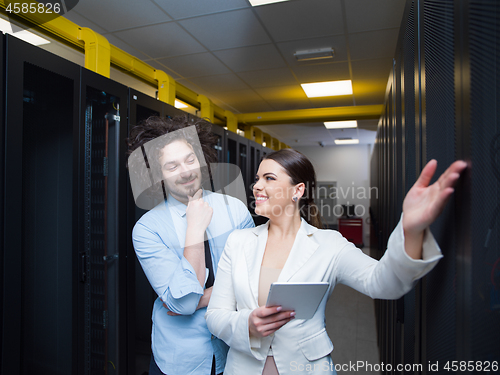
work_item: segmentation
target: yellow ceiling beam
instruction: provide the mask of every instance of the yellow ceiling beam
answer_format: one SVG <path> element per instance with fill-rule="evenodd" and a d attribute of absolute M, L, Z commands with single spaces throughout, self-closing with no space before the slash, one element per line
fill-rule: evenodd
<path fill-rule="evenodd" d="M 280 148 L 280 141 L 277 139 L 273 137 L 271 139 L 271 148 L 276 151 L 278 151 Z"/>
<path fill-rule="evenodd" d="M 264 125 L 283 124 L 307 122 L 337 121 L 353 119 L 379 119 L 383 110 L 383 105 L 366 105 L 364 106 L 352 106 L 338 107 L 316 108 L 293 110 L 284 111 L 262 112 L 239 114 L 237 115 L 238 121 L 247 125 Z"/>
<path fill-rule="evenodd" d="M 199 100 L 200 95 L 172 79 L 169 75 L 162 71 L 156 69 L 124 51 L 110 44 L 107 39 L 87 28 L 83 28 L 61 16 L 50 19 L 43 13 L 18 13 L 15 17 L 5 11 L 6 5 L 4 0 L 0 0 L 0 12 L 21 22 L 32 26 L 38 24 L 35 28 L 50 36 L 60 40 L 66 44 L 85 51 L 86 67 L 101 74 L 109 77 L 109 67 L 106 61 L 109 52 L 109 65 L 114 65 L 158 88 L 159 94 L 159 99 L 173 105 L 172 99 L 177 98 L 197 108 L 202 107 Z M 215 118 L 226 122 L 230 130 L 236 132 L 238 121 L 247 125 L 254 125 L 277 124 L 354 119 L 379 119 L 382 112 L 382 105 L 323 108 L 283 111 L 252 113 L 234 115 L 230 111 L 226 111 L 211 102 L 202 112 L 202 118 L 206 112 L 214 122 Z M 271 137 L 256 134 L 256 139 L 259 137 L 267 143 L 267 147 L 271 147 Z M 35 4 L 39 3 L 31 0 Z"/>
<path fill-rule="evenodd" d="M 262 133 L 263 142 L 267 143 L 265 147 L 269 148 L 273 148 L 271 147 L 272 145 L 271 137 L 270 135 L 266 133 Z"/>
<path fill-rule="evenodd" d="M 250 139 L 248 140 L 253 140 L 254 136 L 254 127 L 250 126 L 245 126 L 244 129 L 244 134 L 245 138 Z"/>
<path fill-rule="evenodd" d="M 82 36 L 82 28 L 78 25 L 61 16 L 51 19 L 44 13 L 24 13 L 20 12 L 15 15 L 10 14 L 5 11 L 6 5 L 4 0 L 0 0 L 0 9 L 3 14 L 11 18 L 15 18 L 22 23 L 26 23 L 51 37 L 59 39 L 64 43 L 82 50 L 86 49 L 84 38 Z M 132 75 L 138 77 L 143 80 L 158 88 L 160 97 L 165 96 L 170 103 L 172 90 L 171 83 L 162 87 L 163 77 L 162 71 L 156 69 L 144 62 L 111 44 L 110 47 L 110 57 L 111 63 Z M 175 81 L 175 95 L 181 100 L 199 109 L 198 94 L 179 83 Z M 218 118 L 223 120 L 225 111 L 214 104 L 214 115 Z M 89 35 L 101 40 L 105 38 L 97 33 L 91 32 L 95 35 Z M 35 0 L 31 0 L 35 5 L 39 5 Z"/>
<path fill-rule="evenodd" d="M 236 116 L 230 111 L 225 111 L 226 122 L 227 130 L 233 132 L 233 133 L 237 133 L 238 126 L 238 122 Z"/>
<path fill-rule="evenodd" d="M 83 40 L 85 44 L 85 68 L 91 70 L 108 78 L 110 77 L 110 66 L 111 64 L 110 45 L 107 39 L 101 35 L 88 28 L 79 28 L 78 39 Z"/>
<path fill-rule="evenodd" d="M 197 99 L 199 103 L 200 111 L 200 117 L 212 123 L 214 122 L 214 106 L 212 102 L 209 98 L 204 95 L 198 95 Z"/>
<path fill-rule="evenodd" d="M 155 70 L 154 77 L 158 83 L 158 99 L 172 106 L 176 105 L 175 104 L 176 92 L 176 82 L 171 76 L 160 70 Z"/>
<path fill-rule="evenodd" d="M 254 128 L 255 140 L 255 142 L 262 145 L 263 139 L 263 133 L 260 129 L 256 128 Z"/>

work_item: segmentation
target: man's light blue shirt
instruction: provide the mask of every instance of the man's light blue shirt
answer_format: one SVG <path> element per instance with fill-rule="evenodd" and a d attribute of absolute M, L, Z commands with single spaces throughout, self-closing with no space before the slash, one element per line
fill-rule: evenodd
<path fill-rule="evenodd" d="M 207 327 L 204 316 L 207 308 L 195 310 L 205 289 L 200 284 L 193 268 L 183 255 L 187 227 L 186 214 L 186 206 L 170 196 L 166 200 L 142 216 L 135 226 L 132 234 L 135 251 L 148 280 L 158 296 L 153 307 L 152 347 L 154 359 L 161 371 L 169 375 L 197 374 L 202 375 L 210 374 L 213 354 L 216 358 L 216 374 L 223 371 L 225 364 L 228 347 L 223 341 L 211 335 Z M 238 199 L 228 196 L 204 191 L 203 198 L 213 209 L 212 219 L 207 229 L 215 278 L 217 274 L 217 267 L 228 236 L 235 229 L 254 227 L 254 222 L 245 205 Z M 182 315 L 172 316 L 167 314 L 168 310 Z M 163 302 L 168 308 L 163 307 Z"/>

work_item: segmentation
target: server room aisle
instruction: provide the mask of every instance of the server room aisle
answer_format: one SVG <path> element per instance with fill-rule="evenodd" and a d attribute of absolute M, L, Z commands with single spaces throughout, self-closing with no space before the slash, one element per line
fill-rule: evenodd
<path fill-rule="evenodd" d="M 345 285 L 337 285 L 326 307 L 326 324 L 327 330 L 334 345 L 334 349 L 331 355 L 336 366 L 337 370 L 341 367 L 348 371 L 337 371 L 337 375 L 348 374 L 352 374 L 353 370 L 348 366 L 356 365 L 357 361 L 362 361 L 366 364 L 374 366 L 379 363 L 379 352 L 377 342 L 376 320 L 375 313 L 374 300 Z M 358 375 L 365 375 L 380 374 L 380 371 L 366 371 L 366 368 L 358 367 L 356 373 Z M 362 249 L 366 254 L 370 255 L 370 249 L 366 247 Z"/>

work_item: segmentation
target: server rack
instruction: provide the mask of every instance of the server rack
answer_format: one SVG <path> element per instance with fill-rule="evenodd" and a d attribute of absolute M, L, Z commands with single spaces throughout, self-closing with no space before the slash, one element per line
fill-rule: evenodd
<path fill-rule="evenodd" d="M 129 375 L 148 371 L 151 354 L 151 313 L 156 294 L 150 285 L 136 257 L 132 242 L 132 229 L 136 222 L 146 211 L 136 206 L 134 200 L 130 184 L 127 180 L 127 199 L 128 209 L 127 240 L 127 294 L 128 298 L 127 309 L 127 367 Z M 165 116 L 165 104 L 134 89 L 129 89 L 128 104 L 129 111 L 128 118 L 128 134 L 133 127 L 151 116 Z M 170 117 L 175 115 L 176 111 L 169 111 Z"/>
<path fill-rule="evenodd" d="M 217 151 L 217 155 L 218 161 L 219 163 L 223 163 L 226 162 L 226 155 L 224 151 L 224 146 L 226 141 L 226 137 L 225 133 L 226 133 L 223 127 L 216 125 L 212 125 L 212 132 L 217 138 L 217 142 L 215 146 L 214 146 Z"/>
<path fill-rule="evenodd" d="M 274 150 L 268 147 L 266 147 L 262 146 L 262 153 L 263 157 L 264 157 L 269 154 L 273 152 L 274 152 Z"/>
<path fill-rule="evenodd" d="M 5 88 L 4 81 L 4 76 L 3 73 L 0 77 L 0 198 L 0 219 L 0 270 L 2 270 L 2 274 L 5 275 L 4 268 L 4 250 L 5 246 L 4 239 L 4 214 L 5 180 L 5 151 L 4 142 L 5 133 L 4 92 Z M 4 65 L 4 57 L 5 37 L 3 33 L 0 33 L 0 71 L 3 72 L 5 68 Z M 0 277 L 0 307 L 3 306 L 4 296 L 4 277 Z M 3 337 L 0 341 L 0 369 L 2 369 L 2 364 L 1 355 L 3 355 Z M 0 322 L 3 330 L 3 318 L 4 312 L 2 308 L 0 310 Z"/>
<path fill-rule="evenodd" d="M 128 101 L 128 91 L 126 87 L 81 67 L 81 87 L 80 148 L 82 155 L 80 166 L 80 172 L 84 177 L 80 187 L 80 219 L 85 230 L 80 232 L 79 250 L 85 272 L 83 303 L 84 318 L 84 373 L 117 373 L 126 368 L 126 301 L 127 296 L 126 283 L 126 223 L 127 201 L 126 149 Z"/>
<path fill-rule="evenodd" d="M 3 224 L 4 223 L 2 354 L 1 372 L 7 374 L 22 374 L 35 372 L 56 373 L 78 373 L 79 334 L 78 329 L 78 254 L 75 250 L 78 242 L 77 204 L 73 197 L 78 191 L 78 165 L 79 83 L 80 71 L 78 66 L 10 36 L 5 36 L 6 61 L 5 136 L 2 143 L 5 152 Z"/>
<path fill-rule="evenodd" d="M 256 216 L 255 211 L 255 199 L 253 195 L 253 187 L 258 169 L 262 156 L 262 147 L 263 146 L 252 140 L 248 140 L 249 153 L 248 168 L 248 175 L 246 187 L 247 187 L 248 205 L 249 210 L 256 223 L 256 225 L 261 223 L 265 219 Z"/>
<path fill-rule="evenodd" d="M 249 178 L 248 174 L 249 170 L 249 152 L 248 139 L 231 132 L 225 130 L 225 162 L 227 163 L 236 165 L 240 168 L 242 177 L 244 182 L 244 186 L 249 186 Z M 246 204 L 248 202 L 243 202 Z"/>
<path fill-rule="evenodd" d="M 500 341 L 497 336 L 500 331 L 500 157 L 500 124 L 499 120 L 500 110 L 500 18 L 500 4 L 494 0 L 486 1 L 470 0 L 457 16 L 459 22 L 463 22 L 466 26 L 460 38 L 468 41 L 460 46 L 462 78 L 456 81 L 456 91 L 468 94 L 462 95 L 460 105 L 456 107 L 457 115 L 463 117 L 462 130 L 457 129 L 457 151 L 459 157 L 470 161 L 471 167 L 466 176 L 468 185 L 457 197 L 457 204 L 465 214 L 459 228 L 458 254 L 457 271 L 458 277 L 470 275 L 470 285 L 458 285 L 462 294 L 458 300 L 458 304 L 465 304 L 467 308 L 462 315 L 457 317 L 457 324 L 463 324 L 464 330 L 459 337 L 469 341 L 470 345 L 456 348 L 462 353 L 463 358 L 484 361 L 500 360 Z M 461 200 L 470 193 L 469 200 Z"/>
<path fill-rule="evenodd" d="M 397 218 L 401 196 L 398 192 L 407 192 L 415 181 L 419 172 L 430 159 L 438 159 L 437 176 L 455 159 L 465 159 L 470 165 L 457 187 L 455 195 L 431 229 L 445 256 L 432 272 L 421 281 L 414 290 L 395 303 L 391 301 L 377 301 L 378 330 L 381 359 L 384 363 L 421 364 L 410 373 L 447 373 L 446 365 L 456 361 L 462 365 L 471 361 L 476 367 L 459 368 L 463 373 L 494 372 L 491 363 L 500 360 L 500 343 L 497 338 L 500 331 L 500 298 L 499 208 L 500 174 L 498 170 L 500 143 L 499 113 L 500 73 L 500 4 L 496 1 L 408 0 L 396 54 L 393 76 L 389 82 L 385 113 L 381 118 L 372 160 L 371 183 L 382 192 L 381 199 L 371 201 L 373 223 L 377 227 L 379 254 L 385 248 L 387 237 L 394 225 L 391 217 Z M 438 364 L 440 368 L 429 369 L 428 364 Z M 391 116 L 395 119 L 395 127 L 391 123 Z"/>

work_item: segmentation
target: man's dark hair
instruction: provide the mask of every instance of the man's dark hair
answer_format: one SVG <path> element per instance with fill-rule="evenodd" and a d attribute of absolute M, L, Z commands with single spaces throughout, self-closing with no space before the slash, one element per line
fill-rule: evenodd
<path fill-rule="evenodd" d="M 131 129 L 127 143 L 129 147 L 128 156 L 136 149 L 141 148 L 148 168 L 144 168 L 144 160 L 129 159 L 129 162 L 137 162 L 142 164 L 138 166 L 128 165 L 130 173 L 139 174 L 134 177 L 143 181 L 150 181 L 152 176 L 155 182 L 162 180 L 161 167 L 159 161 L 161 155 L 161 151 L 166 145 L 178 140 L 184 140 L 191 145 L 198 159 L 202 164 L 204 159 L 207 165 L 217 163 L 217 152 L 214 147 L 217 142 L 217 138 L 211 131 L 212 125 L 207 121 L 186 115 L 169 118 L 165 118 L 154 116 L 142 121 Z M 151 187 L 149 194 L 157 196 L 162 187 L 159 183 Z M 196 126 L 196 135 L 191 132 L 181 130 L 191 126 Z M 160 137 L 172 133 L 172 137 Z M 201 145 L 201 152 L 197 145 Z M 158 139 L 154 142 L 149 142 L 156 139 Z"/>

